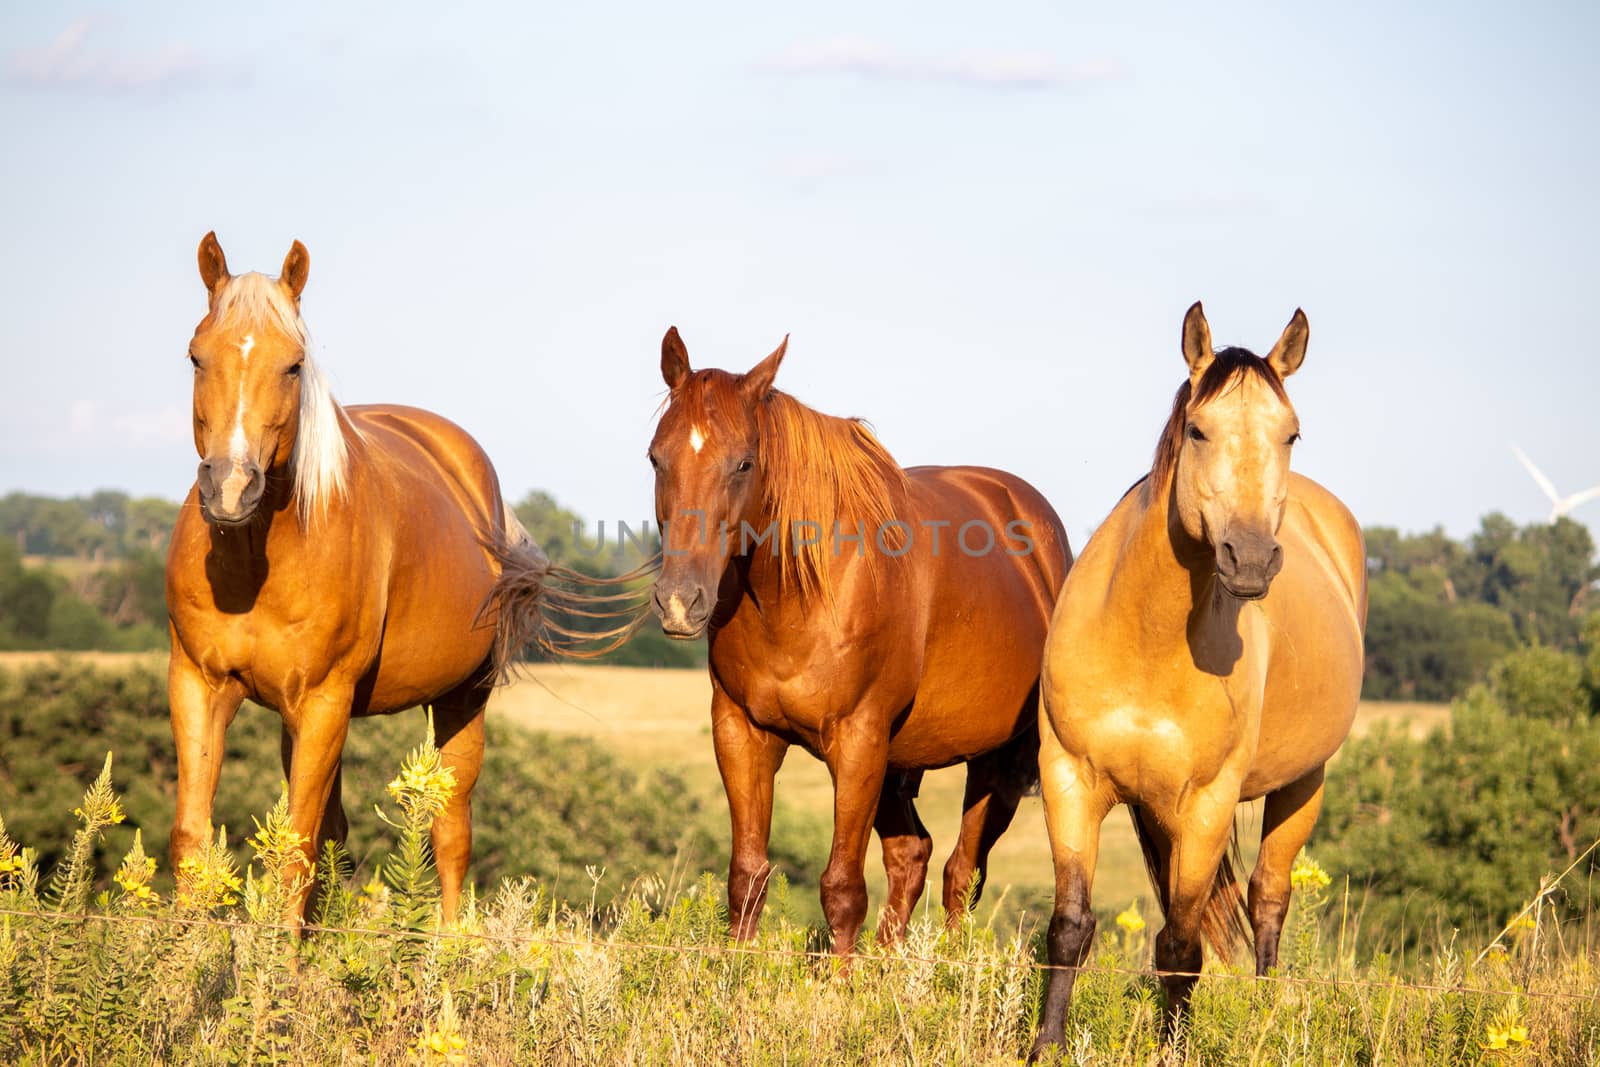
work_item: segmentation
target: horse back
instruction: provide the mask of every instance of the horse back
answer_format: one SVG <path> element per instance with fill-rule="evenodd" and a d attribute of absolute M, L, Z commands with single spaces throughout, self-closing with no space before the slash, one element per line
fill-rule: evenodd
<path fill-rule="evenodd" d="M 474 438 L 450 420 L 429 411 L 401 405 L 357 405 L 345 410 L 372 448 L 369 455 L 394 481 L 412 492 L 445 494 L 481 541 L 493 534 L 504 519 L 498 478 L 487 455 Z"/>

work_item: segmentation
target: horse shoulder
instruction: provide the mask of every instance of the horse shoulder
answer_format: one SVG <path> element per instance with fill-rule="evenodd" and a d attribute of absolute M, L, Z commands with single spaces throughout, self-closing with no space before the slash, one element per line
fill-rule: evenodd
<path fill-rule="evenodd" d="M 1287 522 L 1292 522 L 1296 530 L 1324 554 L 1336 580 L 1359 610 L 1360 617 L 1364 620 L 1366 605 L 1366 558 L 1362 531 L 1355 517 L 1338 497 L 1317 482 L 1295 472 L 1291 477 Z"/>

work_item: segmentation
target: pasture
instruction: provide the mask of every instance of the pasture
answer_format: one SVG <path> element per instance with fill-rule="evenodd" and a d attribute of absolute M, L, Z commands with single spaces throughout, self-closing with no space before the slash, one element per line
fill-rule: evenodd
<path fill-rule="evenodd" d="M 494 692 L 489 705 L 490 745 L 500 722 L 554 735 L 590 739 L 645 778 L 657 768 L 680 776 L 712 816 L 709 821 L 725 828 L 726 804 L 711 747 L 709 719 L 710 682 L 704 669 L 656 669 L 560 663 L 525 665 L 518 680 Z M 1051 898 L 1051 862 L 1039 796 L 1023 799 L 1012 827 L 996 846 L 978 916 L 1011 927 L 1027 911 L 1029 924 L 1044 921 Z M 774 829 L 774 846 L 801 844 L 779 840 L 786 831 L 816 835 L 831 823 L 832 789 L 826 766 L 797 748 L 791 751 L 778 775 L 779 818 Z M 1150 890 L 1139 848 L 1126 815 L 1116 811 L 1106 822 L 1096 885 L 1096 908 L 1108 916 L 1139 899 L 1149 911 Z M 938 910 L 938 879 L 959 823 L 964 769 L 953 767 L 926 773 L 917 803 L 936 845 L 927 892 L 918 910 Z M 1363 702 L 1351 736 L 1362 736 L 1379 722 L 1405 723 L 1416 738 L 1449 718 L 1449 705 L 1399 702 Z M 136 664 L 165 673 L 163 653 L 70 653 L 70 662 L 111 669 Z M 1253 858 L 1259 827 L 1259 803 L 1240 808 L 1241 841 L 1247 860 Z M 63 653 L 0 652 L 0 669 L 52 662 Z M 874 909 L 886 893 L 883 869 L 875 848 L 866 869 Z M 792 902 L 798 916 L 820 918 L 817 903 L 808 897 Z M 401 731 L 421 733 L 410 716 Z M 273 767 L 263 767 L 261 780 L 270 784 Z M 357 722 L 351 731 L 358 734 L 372 724 Z M 263 785 L 259 804 L 271 803 Z M 785 810 L 800 818 L 784 822 Z"/>
<path fill-rule="evenodd" d="M 870 951 L 846 971 L 823 955 L 810 901 L 782 884 L 775 888 L 757 940 L 744 950 L 729 947 L 719 877 L 666 872 L 637 879 L 610 903 L 560 903 L 546 881 L 512 878 L 479 889 L 457 924 L 439 925 L 437 880 L 419 847 L 425 822 L 406 812 L 406 798 L 437 788 L 414 753 L 400 788 L 376 797 L 393 824 L 355 870 L 324 863 L 320 930 L 298 945 L 277 922 L 286 905 L 277 875 L 290 849 L 284 809 L 259 814 L 246 872 L 220 851 L 204 857 L 206 894 L 173 902 L 158 840 L 143 854 L 95 856 L 94 839 L 123 816 L 108 776 L 78 802 L 79 833 L 56 866 L 42 871 L 0 838 L 0 1058 L 9 1063 L 760 1063 L 767 1064 L 1014 1063 L 1030 1038 L 1042 981 L 1035 925 L 997 920 L 990 906 L 952 932 L 935 909 L 920 909 L 900 950 Z M 1498 954 L 1442 937 L 1402 968 L 1359 941 L 1338 890 L 1308 879 L 1286 930 L 1284 981 L 1253 982 L 1242 966 L 1209 964 L 1179 1054 L 1162 1061 L 1157 1040 L 1158 987 L 1148 975 L 1152 907 L 1105 922 L 1069 1020 L 1065 1063 L 1591 1063 L 1600 1043 L 1591 957 L 1561 943 L 1575 929 L 1538 916 L 1509 934 Z M 496 696 L 495 717 L 605 744 L 628 764 L 673 768 L 712 802 L 719 789 L 702 726 L 706 683 L 702 672 L 541 665 Z M 995 897 L 1009 885 L 1008 907 L 1042 889 L 1048 866 L 1037 807 L 1023 810 L 993 873 Z M 814 760 L 794 758 L 779 777 L 790 803 L 825 812 L 827 781 Z M 960 783 L 949 771 L 931 775 L 922 792 L 931 830 L 947 841 Z M 1122 871 L 1108 865 L 1105 901 L 1116 906 L 1146 892 L 1132 841 L 1122 837 Z M 1364 725 L 1433 709 L 1364 707 Z M 148 767 L 133 766 L 120 777 L 147 787 Z M 127 657 L 95 657 L 101 669 L 128 665 Z M 5 656 L 1 668 L 52 658 Z M 270 804 L 269 774 L 251 785 Z M 371 836 L 371 805 L 354 822 Z M 354 729 L 369 735 L 386 727 L 366 721 Z M 72 826 L 64 806 L 52 824 Z M 402 733 L 421 733 L 408 715 Z"/>
<path fill-rule="evenodd" d="M 636 766 L 671 768 L 685 775 L 714 804 L 726 809 L 711 747 L 709 720 L 710 682 L 705 670 L 660 670 L 565 664 L 542 664 L 528 667 L 519 681 L 490 698 L 491 725 L 498 718 L 532 729 L 590 737 Z M 1052 891 L 1049 842 L 1044 832 L 1041 798 L 1025 797 L 1012 826 L 992 852 L 989 880 L 978 914 L 986 917 L 1005 893 L 1004 916 L 1014 920 L 1020 904 L 1038 920 L 1047 912 Z M 1137 898 L 1149 899 L 1149 887 L 1140 851 L 1127 816 L 1119 811 L 1107 819 L 1096 884 L 1097 907 L 1115 912 Z M 952 767 L 925 774 L 917 806 L 934 839 L 935 859 L 929 873 L 934 898 L 926 895 L 918 908 L 937 907 L 937 879 L 960 820 L 964 768 Z M 778 802 L 825 819 L 831 811 L 832 788 L 826 766 L 803 751 L 792 750 L 778 775 Z M 1448 719 L 1448 705 L 1395 702 L 1363 702 L 1352 734 L 1359 737 L 1381 721 L 1406 722 L 1415 737 Z M 1247 859 L 1252 858 L 1259 829 L 1259 804 L 1241 809 L 1241 834 Z M 882 865 L 873 853 L 867 871 L 872 901 L 882 901 L 885 889 Z"/>

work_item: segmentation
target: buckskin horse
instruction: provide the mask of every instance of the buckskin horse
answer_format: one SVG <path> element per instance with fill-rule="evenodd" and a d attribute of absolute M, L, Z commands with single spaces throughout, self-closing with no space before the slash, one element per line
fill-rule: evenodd
<path fill-rule="evenodd" d="M 898 939 L 923 889 L 933 845 L 913 803 L 924 770 L 965 762 L 968 768 L 960 836 L 944 870 L 943 903 L 953 920 L 967 892 L 980 890 L 990 850 L 1036 778 L 1038 675 L 1049 613 L 1072 558 L 1062 523 L 1040 493 L 1012 474 L 978 467 L 900 467 L 861 421 L 820 414 L 772 386 L 788 340 L 744 375 L 692 368 L 675 327 L 663 339 L 661 371 L 670 393 L 649 449 L 665 555 L 651 598 L 666 635 L 688 640 L 709 633 L 713 745 L 730 806 L 732 843 L 728 891 L 732 935 L 751 938 L 766 895 L 774 777 L 792 744 L 825 761 L 834 782 L 834 831 L 820 895 L 837 954 L 853 953 L 868 908 L 863 865 L 873 829 L 881 836 L 889 897 L 877 931 L 884 944 Z"/>
<path fill-rule="evenodd" d="M 296 240 L 277 280 L 255 272 L 232 277 L 215 234 L 206 235 L 197 256 L 210 304 L 187 350 L 193 366 L 193 431 L 201 463 L 172 538 L 166 574 L 171 640 L 169 690 L 178 764 L 177 812 L 170 847 L 174 868 L 205 846 L 228 727 L 246 697 L 276 709 L 282 716 L 282 756 L 293 828 L 302 838 L 307 871 L 323 840 L 343 839 L 347 824 L 340 798 L 341 754 L 351 718 L 430 703 L 442 759 L 455 773 L 456 791 L 432 825 L 445 920 L 454 916 L 471 847 L 470 797 L 483 758 L 485 701 L 508 659 L 539 630 L 541 582 L 550 565 L 504 503 L 491 461 L 467 433 L 438 415 L 406 406 L 339 406 L 311 355 L 299 303 L 310 265 L 307 250 Z M 520 579 L 515 597 L 490 595 L 505 560 L 514 562 Z M 308 889 L 304 884 L 293 908 L 300 916 Z"/>
<path fill-rule="evenodd" d="M 1076 972 L 1092 948 L 1095 924 L 1090 902 L 1102 820 L 1117 803 L 1129 803 L 1166 923 L 1155 941 L 1155 961 L 1167 993 L 1165 1024 L 1176 1026 L 1202 963 L 1202 937 L 1224 954 L 1251 929 L 1258 975 L 1276 965 L 1279 934 L 1290 898 L 1290 866 L 1309 836 L 1321 806 L 1324 766 L 1345 738 L 1356 712 L 1362 676 L 1366 573 L 1361 529 L 1344 505 L 1322 486 L 1288 469 L 1300 422 L 1282 384 L 1302 364 L 1310 331 L 1298 309 L 1266 360 L 1238 347 L 1214 352 L 1203 310 L 1197 302 L 1187 313 L 1180 342 L 1190 375 L 1178 390 L 1149 474 L 1128 491 L 1090 540 L 1073 568 L 1055 610 L 1044 660 L 1040 770 L 1055 873 L 1055 903 L 1048 934 L 1049 982 L 1033 1059 L 1064 1040 L 1064 1021 Z M 1229 849 L 1238 803 L 1265 797 L 1261 845 L 1244 909 Z"/>

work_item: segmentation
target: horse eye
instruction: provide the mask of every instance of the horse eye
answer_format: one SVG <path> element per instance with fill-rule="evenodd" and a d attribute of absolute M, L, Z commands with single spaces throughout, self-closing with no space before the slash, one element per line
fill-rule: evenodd
<path fill-rule="evenodd" d="M 197 357 L 193 353 L 189 353 L 188 359 L 197 371 L 200 367 L 200 363 Z"/>
<path fill-rule="evenodd" d="M 1288 438 L 1287 444 L 1291 446 L 1293 445 L 1301 439 L 1301 435 L 1299 432 L 1295 432 Z"/>
<path fill-rule="evenodd" d="M 1190 440 L 1198 442 L 1203 442 L 1207 440 L 1205 435 L 1195 424 L 1190 424 L 1187 429 L 1187 435 Z"/>
<path fill-rule="evenodd" d="M 748 457 L 740 461 L 735 470 L 735 474 L 744 474 L 753 469 L 753 461 Z"/>
<path fill-rule="evenodd" d="M 302 370 L 303 364 L 302 362 L 298 362 L 288 369 L 287 374 L 292 377 L 296 377 L 300 376 Z"/>
<path fill-rule="evenodd" d="M 647 459 L 654 470 L 655 469 L 659 471 L 660 467 L 660 463 L 656 455 L 652 452 L 647 452 Z"/>

